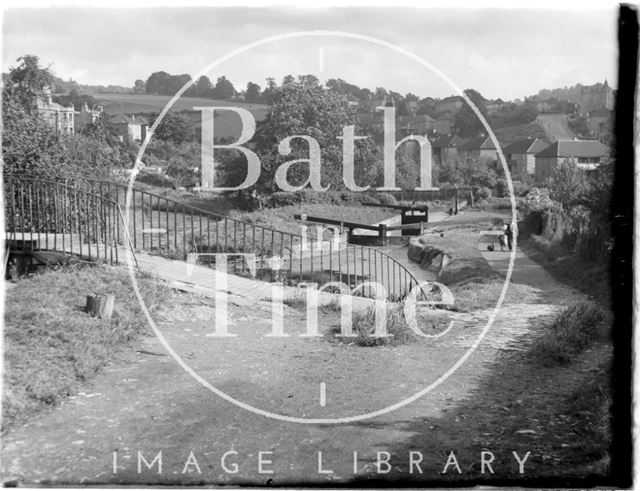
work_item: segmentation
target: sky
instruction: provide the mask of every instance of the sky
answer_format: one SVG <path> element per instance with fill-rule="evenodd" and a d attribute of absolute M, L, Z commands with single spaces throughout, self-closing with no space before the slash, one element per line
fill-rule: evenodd
<path fill-rule="evenodd" d="M 239 54 L 205 74 L 213 81 L 223 74 L 240 90 L 250 80 L 264 87 L 266 77 L 274 77 L 279 83 L 285 75 L 313 74 L 322 80 L 341 78 L 362 87 L 384 87 L 404 94 L 411 92 L 421 97 L 446 97 L 460 89 L 473 88 L 489 99 L 512 100 L 537 93 L 541 89 L 607 81 L 615 87 L 617 70 L 616 11 L 612 5 L 587 10 L 495 9 L 450 9 L 418 8 L 399 5 L 393 7 L 303 8 L 288 6 L 261 8 L 76 8 L 8 8 L 3 15 L 2 46 L 3 71 L 16 64 L 16 59 L 23 54 L 34 54 L 58 76 L 85 84 L 133 86 L 135 79 L 146 80 L 152 72 L 162 70 L 172 74 L 187 73 L 195 76 L 217 59 L 258 40 L 291 32 L 326 30 L 369 36 L 388 43 L 418 57 L 431 67 L 390 47 L 363 40 L 334 35 L 326 36 L 309 35 L 267 43 Z"/>

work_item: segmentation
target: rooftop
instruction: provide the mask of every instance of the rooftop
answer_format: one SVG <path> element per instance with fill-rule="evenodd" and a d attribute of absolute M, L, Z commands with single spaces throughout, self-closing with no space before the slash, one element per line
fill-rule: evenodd
<path fill-rule="evenodd" d="M 461 146 L 460 148 L 464 150 L 479 150 L 484 149 L 495 150 L 495 146 L 492 141 L 488 136 L 481 136 L 474 138 L 469 141 Z"/>
<path fill-rule="evenodd" d="M 595 110 L 590 113 L 590 117 L 609 117 L 612 115 L 612 111 L 608 109 L 597 109 L 599 110 Z"/>
<path fill-rule="evenodd" d="M 121 124 L 142 125 L 148 125 L 146 119 L 141 116 L 132 115 L 130 116 L 121 113 L 113 116 L 109 119 L 109 123 L 114 124 Z"/>
<path fill-rule="evenodd" d="M 50 102 L 45 99 L 38 97 L 36 102 L 38 109 L 48 109 L 56 111 L 67 111 L 74 112 L 74 108 L 72 105 L 67 107 L 61 105 L 52 101 Z"/>
<path fill-rule="evenodd" d="M 598 141 L 592 140 L 559 140 L 536 154 L 536 157 L 563 157 L 567 158 L 576 157 L 601 157 L 605 155 L 609 152 L 609 148 Z"/>
<path fill-rule="evenodd" d="M 435 120 L 430 116 L 426 114 L 422 114 L 424 115 L 419 115 L 401 116 L 397 118 L 401 123 L 424 122 L 434 122 Z"/>
<path fill-rule="evenodd" d="M 448 136 L 442 136 L 436 139 L 431 143 L 433 148 L 459 147 L 460 147 L 469 141 L 468 139 L 464 139 L 457 135 L 450 135 Z"/>
<path fill-rule="evenodd" d="M 545 149 L 549 144 L 541 139 L 535 138 L 528 138 L 524 139 L 518 140 L 509 145 L 503 149 L 503 154 L 520 154 L 531 153 L 535 154 Z"/>

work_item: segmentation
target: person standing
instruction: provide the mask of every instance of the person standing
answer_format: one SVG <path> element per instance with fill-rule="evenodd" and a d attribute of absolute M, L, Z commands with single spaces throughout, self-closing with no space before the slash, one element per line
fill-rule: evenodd
<path fill-rule="evenodd" d="M 507 240 L 508 247 L 510 251 L 512 250 L 513 230 L 512 232 L 511 224 L 507 224 L 506 226 L 505 233 Z"/>

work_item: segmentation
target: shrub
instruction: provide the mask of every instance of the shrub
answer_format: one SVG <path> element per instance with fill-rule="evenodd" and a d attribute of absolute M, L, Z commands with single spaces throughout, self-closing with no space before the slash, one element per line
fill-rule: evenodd
<path fill-rule="evenodd" d="M 610 321 L 609 314 L 596 303 L 589 301 L 581 301 L 570 306 L 557 317 L 549 331 L 532 346 L 531 355 L 537 362 L 543 365 L 560 365 L 569 363 L 574 356 L 588 348 L 597 340 L 605 337 Z"/>
<path fill-rule="evenodd" d="M 299 203 L 298 198 L 295 193 L 285 192 L 274 192 L 270 197 L 268 202 L 268 206 L 273 207 L 280 207 L 292 205 Z"/>
<path fill-rule="evenodd" d="M 293 295 L 288 297 L 283 300 L 283 304 L 293 308 L 301 310 L 306 309 L 307 303 L 307 295 L 306 291 L 296 291 Z"/>
<path fill-rule="evenodd" d="M 520 181 L 513 181 L 514 194 L 518 197 L 525 196 L 530 192 L 531 186 L 527 184 Z"/>
<path fill-rule="evenodd" d="M 168 188 L 175 189 L 175 184 L 171 178 L 163 174 L 147 172 L 142 171 L 136 177 L 137 182 L 145 184 L 156 187 Z"/>
<path fill-rule="evenodd" d="M 476 191 L 475 196 L 476 200 L 489 199 L 492 195 L 491 191 L 490 189 L 486 187 L 481 187 L 483 188 L 480 188 Z"/>
<path fill-rule="evenodd" d="M 509 197 L 510 195 L 507 179 L 500 179 L 496 181 L 495 192 L 496 197 Z M 520 181 L 514 180 L 512 183 L 515 198 L 516 197 L 525 196 L 528 194 L 531 187 L 528 185 Z"/>
<path fill-rule="evenodd" d="M 380 199 L 375 196 L 370 194 L 360 193 L 359 194 L 359 202 L 362 204 L 381 204 L 381 203 Z"/>
<path fill-rule="evenodd" d="M 393 344 L 403 344 L 409 342 L 414 336 L 405 319 L 403 310 L 400 305 L 395 305 L 391 306 L 387 305 L 386 320 L 385 318 L 387 333 L 391 336 L 383 337 L 374 337 L 376 315 L 376 311 L 375 307 L 370 307 L 363 311 L 355 313 L 353 317 L 353 327 L 358 336 L 355 339 L 355 343 L 361 346 L 375 346 Z M 348 340 L 351 338 L 344 338 L 343 339 Z"/>
<path fill-rule="evenodd" d="M 397 201 L 395 197 L 391 194 L 387 193 L 380 193 L 377 195 L 378 201 L 379 199 L 380 204 L 386 205 L 390 205 L 394 206 L 397 205 Z"/>
<path fill-rule="evenodd" d="M 309 189 L 305 189 L 294 192 L 275 192 L 269 198 L 266 204 L 269 207 L 281 207 L 302 204 L 341 204 L 344 202 L 360 202 L 356 193 L 352 193 L 342 192 L 343 193 L 317 191 Z"/>

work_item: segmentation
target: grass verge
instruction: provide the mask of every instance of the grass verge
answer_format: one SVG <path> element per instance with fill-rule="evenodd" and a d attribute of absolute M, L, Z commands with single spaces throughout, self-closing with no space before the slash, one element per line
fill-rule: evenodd
<path fill-rule="evenodd" d="M 562 243 L 550 241 L 542 236 L 532 235 L 527 239 L 517 243 L 531 258 L 540 264 L 557 280 L 571 286 L 587 295 L 605 307 L 609 309 L 611 290 L 608 263 L 598 263 L 586 260 L 574 253 Z"/>
<path fill-rule="evenodd" d="M 2 428 L 3 432 L 45 408 L 56 404 L 75 391 L 115 357 L 118 352 L 145 331 L 146 323 L 132 288 L 126 269 L 100 265 L 94 266 L 76 265 L 60 270 L 52 270 L 40 275 L 22 279 L 8 288 L 6 296 L 4 334 L 5 347 Z M 112 320 L 103 320 L 92 317 L 83 311 L 86 297 L 89 293 L 104 295 L 113 293 L 117 299 Z M 160 283 L 147 277 L 138 277 L 138 284 L 147 306 L 152 311 L 163 302 L 168 290 Z"/>
<path fill-rule="evenodd" d="M 571 362 L 575 355 L 590 347 L 598 340 L 605 339 L 611 322 L 610 315 L 600 306 L 594 302 L 588 301 L 581 301 L 570 306 L 561 312 L 544 336 L 538 339 L 531 349 L 529 353 L 535 362 L 542 365 L 565 365 Z"/>
<path fill-rule="evenodd" d="M 452 258 L 437 280 L 450 288 L 455 300 L 452 309 L 463 312 L 470 312 L 475 310 L 494 307 L 498 300 L 504 285 L 504 278 L 494 271 L 484 259 L 477 246 L 479 230 L 485 230 L 497 225 L 490 221 L 484 221 L 473 224 L 457 225 L 444 229 L 444 237 L 432 236 L 425 238 L 427 244 L 445 251 Z M 509 284 L 505 298 L 506 303 L 516 302 L 521 303 L 535 303 L 539 296 L 537 288 L 522 284 L 511 283 Z"/>

